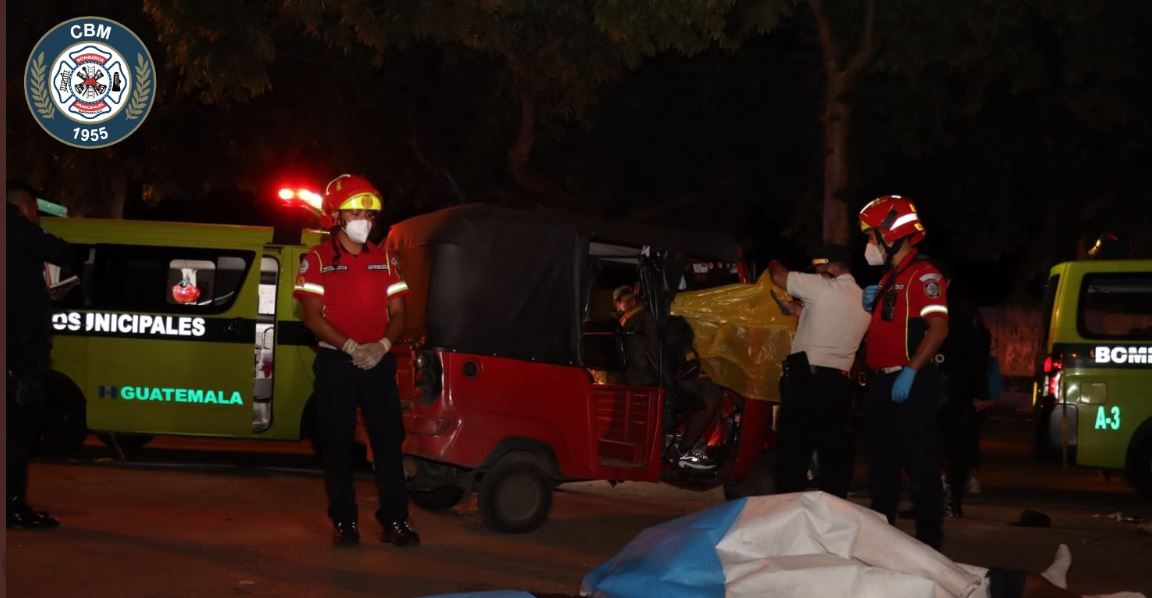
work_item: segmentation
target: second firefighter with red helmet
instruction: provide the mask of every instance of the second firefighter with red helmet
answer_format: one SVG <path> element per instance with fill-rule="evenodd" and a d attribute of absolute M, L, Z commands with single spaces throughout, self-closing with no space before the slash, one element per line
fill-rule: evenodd
<path fill-rule="evenodd" d="M 865 339 L 867 367 L 871 370 L 867 419 L 872 443 L 873 509 L 895 521 L 899 499 L 902 473 L 907 472 L 915 505 L 917 539 L 938 548 L 942 539 L 943 495 L 936 452 L 938 438 L 937 409 L 942 387 L 935 359 L 948 331 L 946 281 L 935 265 L 918 251 L 917 246 L 927 233 L 914 204 L 907 198 L 888 194 L 866 204 L 859 214 L 861 229 L 868 238 L 864 254 L 869 264 L 888 268 L 878 284 L 865 288 L 862 307 L 872 315 Z"/>
<path fill-rule="evenodd" d="M 396 545 L 416 545 L 420 539 L 408 524 L 408 499 L 400 449 L 404 434 L 396 378 L 396 361 L 390 350 L 403 334 L 407 286 L 400 273 L 397 260 L 380 245 L 367 240 L 383 204 L 380 192 L 361 175 L 339 175 L 326 186 L 323 202 L 324 213 L 335 222 L 327 242 L 311 247 L 301 262 L 294 292 L 304 325 L 320 340 L 314 366 L 319 438 L 324 466 L 329 515 L 335 527 L 334 540 L 337 545 L 356 545 L 359 541 L 358 517 L 350 456 L 359 408 L 374 454 L 374 475 L 380 501 L 375 515 L 382 527 L 381 540 Z"/>

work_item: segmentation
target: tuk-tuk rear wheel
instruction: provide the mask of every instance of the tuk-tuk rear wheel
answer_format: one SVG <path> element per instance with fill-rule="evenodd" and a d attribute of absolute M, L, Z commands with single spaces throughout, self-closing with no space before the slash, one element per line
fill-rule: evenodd
<path fill-rule="evenodd" d="M 533 462 L 514 458 L 510 455 L 502 459 L 481 478 L 477 501 L 480 515 L 485 526 L 496 531 L 511 533 L 525 533 L 535 530 L 546 520 L 551 507 L 553 482 Z"/>

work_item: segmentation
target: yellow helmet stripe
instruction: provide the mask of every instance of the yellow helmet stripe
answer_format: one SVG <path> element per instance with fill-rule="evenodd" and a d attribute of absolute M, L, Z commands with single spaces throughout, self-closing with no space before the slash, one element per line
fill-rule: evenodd
<path fill-rule="evenodd" d="M 379 196 L 370 192 L 365 192 L 351 196 L 341 203 L 338 210 L 369 210 L 380 211 L 382 208 L 382 202 Z"/>

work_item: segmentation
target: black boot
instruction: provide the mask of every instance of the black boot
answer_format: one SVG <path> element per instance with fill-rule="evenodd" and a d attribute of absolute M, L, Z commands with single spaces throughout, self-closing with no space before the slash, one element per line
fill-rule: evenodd
<path fill-rule="evenodd" d="M 353 521 L 351 522 L 334 522 L 333 544 L 337 546 L 355 546 L 359 544 L 360 536 L 357 523 Z"/>
<path fill-rule="evenodd" d="M 34 510 L 26 504 L 22 497 L 14 496 L 7 499 L 7 529 L 46 529 L 58 527 L 60 522 L 46 513 Z"/>
<path fill-rule="evenodd" d="M 420 543 L 420 536 L 410 527 L 406 521 L 394 521 L 390 522 L 382 523 L 381 542 L 392 544 L 396 546 L 418 546 Z"/>

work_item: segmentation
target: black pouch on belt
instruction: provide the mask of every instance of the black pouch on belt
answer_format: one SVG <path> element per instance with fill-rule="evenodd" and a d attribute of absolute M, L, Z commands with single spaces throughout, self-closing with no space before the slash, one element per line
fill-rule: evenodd
<path fill-rule="evenodd" d="M 798 380 L 806 378 L 811 375 L 811 369 L 806 352 L 799 352 L 788 355 L 782 362 L 782 376 L 792 380 Z"/>

